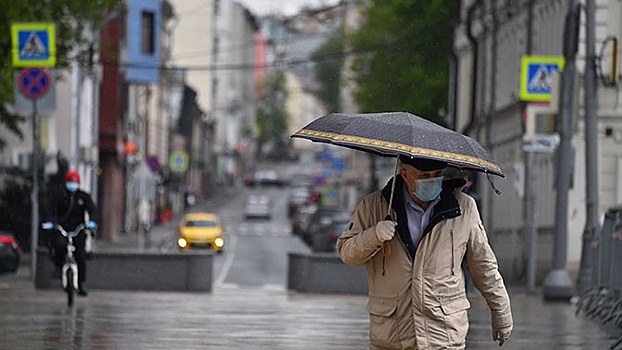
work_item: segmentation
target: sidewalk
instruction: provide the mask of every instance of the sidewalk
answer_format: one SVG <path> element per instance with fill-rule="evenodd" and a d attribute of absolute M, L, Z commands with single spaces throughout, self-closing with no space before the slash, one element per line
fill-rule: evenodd
<path fill-rule="evenodd" d="M 238 289 L 217 288 L 211 293 L 179 293 L 92 291 L 88 298 L 77 300 L 77 309 L 82 318 L 76 321 L 65 309 L 63 293 L 52 290 L 35 290 L 29 278 L 28 256 L 26 256 L 17 275 L 0 275 L 0 329 L 6 330 L 0 349 L 14 349 L 66 348 L 69 344 L 64 337 L 45 338 L 59 322 L 84 324 L 80 334 L 81 339 L 93 339 L 104 336 L 110 342 L 79 347 L 72 343 L 70 347 L 92 349 L 128 348 L 139 349 L 163 349 L 172 347 L 171 339 L 183 339 L 179 348 L 231 349 L 245 347 L 256 349 L 326 349 L 339 350 L 367 348 L 369 320 L 365 307 L 368 298 L 362 295 L 302 294 L 281 290 Z M 582 313 L 575 315 L 576 306 L 569 303 L 544 302 L 541 293 L 527 294 L 522 286 L 510 285 L 509 289 L 514 317 L 514 329 L 510 341 L 501 349 L 574 349 L 578 350 L 608 349 L 622 333 L 620 329 L 587 317 Z M 490 312 L 483 298 L 475 291 L 470 294 L 471 307 L 469 311 L 470 325 L 468 349 L 500 349 L 491 339 Z M 137 242 L 134 234 L 101 249 L 135 249 Z M 133 320 L 131 325 L 116 325 L 122 319 Z M 156 235 L 166 235 L 167 231 L 164 226 Z M 149 335 L 138 337 L 134 335 L 138 330 Z M 58 320 L 48 324 L 41 320 Z"/>
<path fill-rule="evenodd" d="M 259 350 L 319 349 L 344 350 L 368 348 L 369 319 L 365 310 L 366 296 L 356 295 L 336 295 L 302 294 L 279 290 L 239 289 L 217 289 L 210 293 L 138 292 L 92 291 L 87 298 L 78 299 L 73 309 L 67 309 L 64 294 L 55 290 L 35 290 L 28 277 L 27 266 L 15 275 L 0 275 L 0 329 L 4 330 L 0 349 L 38 349 L 47 348 L 104 349 L 229 349 L 250 348 Z M 575 307 L 567 303 L 544 303 L 540 294 L 526 295 L 519 288 L 510 288 L 514 320 L 514 330 L 510 339 L 502 349 L 609 349 L 621 330 L 605 326 L 582 315 L 575 316 Z M 490 313 L 483 298 L 474 292 L 471 297 L 470 326 L 467 349 L 500 349 L 491 339 Z"/>

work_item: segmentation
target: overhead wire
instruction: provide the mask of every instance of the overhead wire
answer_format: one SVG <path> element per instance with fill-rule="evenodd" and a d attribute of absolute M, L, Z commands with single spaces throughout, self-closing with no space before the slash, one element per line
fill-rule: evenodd
<path fill-rule="evenodd" d="M 323 31 L 314 33 L 302 35 L 298 34 L 292 37 L 280 38 L 276 40 L 272 39 L 270 40 L 276 44 L 276 46 L 282 45 L 286 45 L 290 43 L 308 40 L 312 40 L 317 37 L 329 37 L 334 32 L 330 31 Z M 219 53 L 224 53 L 224 54 L 236 52 L 243 49 L 247 49 L 249 45 L 253 45 L 256 43 L 254 39 L 242 42 L 234 43 L 219 48 Z M 205 50 L 191 51 L 175 54 L 172 59 L 180 60 L 197 57 L 206 54 L 211 54 L 213 49 L 207 49 Z"/>
<path fill-rule="evenodd" d="M 223 71 L 250 70 L 263 68 L 286 67 L 291 67 L 304 64 L 344 58 L 348 57 L 376 52 L 388 48 L 396 46 L 403 42 L 410 40 L 414 37 L 419 42 L 423 42 L 429 36 L 438 32 L 437 28 L 421 34 L 415 33 L 410 33 L 391 42 L 371 45 L 361 48 L 342 51 L 331 52 L 315 56 L 311 58 L 304 58 L 286 59 L 260 65 L 253 63 L 225 64 L 215 65 L 180 66 L 168 64 L 151 65 L 136 63 L 126 63 L 107 61 L 99 61 L 93 63 L 98 63 L 108 67 L 115 66 L 123 68 L 154 69 L 162 71 L 174 71 L 178 70 L 195 71 Z M 503 11 L 511 7 L 516 8 L 518 13 L 527 10 L 522 6 L 509 0 L 503 7 L 491 9 L 482 12 L 475 18 L 480 20 L 494 11 Z M 277 42 L 281 44 L 286 44 L 299 39 L 299 37 L 286 37 Z M 226 47 L 233 48 L 242 47 L 245 43 L 239 43 Z M 329 30 L 316 35 L 321 36 L 326 36 L 332 34 Z M 199 55 L 201 51 L 187 52 L 186 55 Z M 173 59 L 183 59 L 175 55 Z M 248 44 L 254 44 L 254 41 L 248 41 Z M 530 0 L 522 0 L 523 4 Z M 189 58 L 189 56 L 183 58 Z"/>
<path fill-rule="evenodd" d="M 418 35 L 411 33 L 392 42 L 370 45 L 363 48 L 332 52 L 320 55 L 317 55 L 312 58 L 301 58 L 280 60 L 277 62 L 260 65 L 253 63 L 210 65 L 181 66 L 169 65 L 152 65 L 135 63 L 105 62 L 98 62 L 105 66 L 114 66 L 126 68 L 149 69 L 157 69 L 162 71 L 171 70 L 202 71 L 244 70 L 248 70 L 281 66 L 290 67 L 310 63 L 344 58 L 349 56 L 372 53 L 387 48 L 393 47 L 410 40 L 414 37 L 418 40 L 414 43 L 425 41 L 431 34 L 436 34 L 437 30 L 431 30 L 422 35 Z"/>

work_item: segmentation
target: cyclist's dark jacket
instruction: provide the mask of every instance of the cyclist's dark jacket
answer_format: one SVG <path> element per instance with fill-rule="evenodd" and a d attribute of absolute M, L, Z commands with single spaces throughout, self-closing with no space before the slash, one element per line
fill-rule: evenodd
<path fill-rule="evenodd" d="M 59 224 L 68 231 L 74 230 L 78 225 L 85 222 L 85 212 L 88 212 L 90 220 L 98 223 L 98 220 L 96 208 L 89 194 L 78 189 L 76 192 L 71 192 L 67 190 L 64 190 L 57 195 L 50 203 L 50 214 L 48 220 Z"/>

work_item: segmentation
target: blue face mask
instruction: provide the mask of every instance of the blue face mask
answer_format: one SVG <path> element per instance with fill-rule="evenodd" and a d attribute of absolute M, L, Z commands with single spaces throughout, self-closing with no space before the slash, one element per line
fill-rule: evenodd
<path fill-rule="evenodd" d="M 76 192 L 78 190 L 79 186 L 80 185 L 76 182 L 67 182 L 66 185 L 66 189 L 71 192 Z"/>
<path fill-rule="evenodd" d="M 416 179 L 416 190 L 412 193 L 423 201 L 427 202 L 435 200 L 440 194 L 442 190 L 442 186 L 443 176 L 439 177 L 423 179 Z"/>

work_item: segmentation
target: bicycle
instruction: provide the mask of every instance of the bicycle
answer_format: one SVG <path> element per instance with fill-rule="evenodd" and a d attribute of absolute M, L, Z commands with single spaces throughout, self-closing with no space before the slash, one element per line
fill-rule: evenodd
<path fill-rule="evenodd" d="M 63 236 L 67 238 L 67 252 L 64 263 L 61 270 L 61 279 L 63 288 L 67 294 L 67 298 L 68 306 L 70 307 L 74 304 L 75 295 L 79 289 L 78 278 L 78 266 L 74 254 L 76 248 L 72 240 L 83 230 L 87 227 L 82 223 L 72 231 L 68 232 L 59 224 L 47 224 L 43 223 L 42 228 L 50 230 L 55 229 L 59 231 Z"/>

